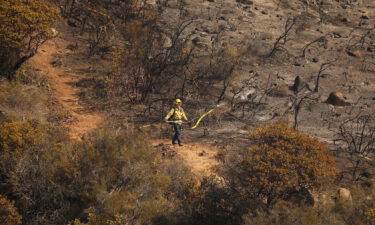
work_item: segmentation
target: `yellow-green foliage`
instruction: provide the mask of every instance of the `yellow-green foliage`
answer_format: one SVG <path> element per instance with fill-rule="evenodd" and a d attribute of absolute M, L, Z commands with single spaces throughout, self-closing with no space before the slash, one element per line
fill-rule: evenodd
<path fill-rule="evenodd" d="M 10 174 L 9 183 L 16 196 L 24 202 L 19 208 L 25 224 L 67 224 L 71 221 L 78 225 L 84 223 L 91 225 L 122 225 L 136 218 L 137 224 L 151 224 L 156 220 L 173 214 L 179 205 L 179 200 L 185 198 L 191 188 L 192 178 L 187 168 L 179 161 L 173 162 L 163 159 L 160 154 L 148 145 L 147 138 L 139 134 L 131 134 L 122 129 L 113 129 L 108 127 L 99 129 L 85 140 L 72 146 L 59 143 L 44 143 L 36 151 L 26 151 L 22 160 L 17 161 L 17 166 Z M 89 215 L 87 218 L 78 215 Z"/>
<path fill-rule="evenodd" d="M 2 0 L 0 3 L 0 42 L 2 48 L 15 48 L 26 47 L 29 43 L 27 41 L 51 36 L 50 26 L 59 16 L 57 9 L 50 7 L 45 0 Z M 40 41 L 39 39 L 34 41 Z"/>
<path fill-rule="evenodd" d="M 51 24 L 59 18 L 59 14 L 58 10 L 52 7 L 44 0 L 1 0 L 0 3 L 0 74 L 8 76 L 8 78 L 12 78 L 11 74 L 24 62 L 35 53 L 39 46 L 46 40 L 51 37 L 52 33 L 50 28 Z"/>
<path fill-rule="evenodd" d="M 87 201 L 96 201 L 96 206 L 93 212 L 90 224 L 110 224 L 110 221 L 116 221 L 116 215 L 127 215 L 137 213 L 140 220 L 146 223 L 159 216 L 173 209 L 171 203 L 167 200 L 165 195 L 172 183 L 170 177 L 161 170 L 164 168 L 161 157 L 150 149 L 145 137 L 129 135 L 120 135 L 108 128 L 104 128 L 97 131 L 94 139 L 79 147 L 79 155 L 77 165 L 80 165 L 80 175 L 82 180 L 81 197 Z M 109 222 L 94 222 L 99 220 Z"/>
<path fill-rule="evenodd" d="M 0 124 L 0 153 L 2 154 L 5 152 L 12 152 L 16 154 L 21 153 L 25 151 L 29 148 L 34 146 L 40 143 L 42 136 L 43 136 L 41 131 L 33 126 L 28 122 L 5 122 Z"/>
<path fill-rule="evenodd" d="M 310 189 L 320 187 L 324 184 L 333 180 L 336 174 L 335 161 L 326 145 L 320 142 L 316 139 L 300 133 L 294 130 L 287 125 L 282 123 L 275 123 L 258 128 L 255 132 L 251 134 L 251 138 L 257 143 L 249 148 L 242 161 L 243 182 L 252 187 L 256 194 L 267 198 L 268 203 L 281 197 L 286 191 L 293 190 L 298 190 L 302 187 Z"/>
<path fill-rule="evenodd" d="M 22 218 L 17 211 L 18 210 L 14 207 L 13 202 L 10 201 L 4 197 L 0 195 L 0 221 L 2 225 L 18 225 L 22 223 Z"/>

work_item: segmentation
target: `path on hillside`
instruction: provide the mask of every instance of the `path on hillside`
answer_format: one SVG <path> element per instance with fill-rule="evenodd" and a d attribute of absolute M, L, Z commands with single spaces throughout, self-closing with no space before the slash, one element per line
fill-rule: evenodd
<path fill-rule="evenodd" d="M 90 111 L 79 99 L 80 88 L 75 85 L 80 79 L 78 75 L 72 72 L 68 72 L 59 66 L 53 66 L 53 62 L 55 62 L 58 54 L 63 54 L 67 51 L 66 47 L 69 43 L 61 39 L 54 39 L 46 42 L 40 47 L 37 54 L 28 61 L 32 67 L 44 73 L 49 74 L 52 90 L 52 94 L 64 108 L 74 119 L 65 125 L 69 131 L 69 136 L 74 140 L 80 140 L 83 135 L 93 130 L 103 121 L 103 117 L 99 113 Z"/>
<path fill-rule="evenodd" d="M 75 85 L 80 79 L 79 75 L 75 74 L 71 68 L 67 70 L 60 66 L 55 66 L 53 65 L 59 57 L 70 57 L 67 55 L 63 56 L 70 51 L 65 47 L 70 44 L 62 39 L 58 38 L 56 39 L 47 41 L 44 45 L 41 46 L 38 52 L 29 62 L 34 68 L 44 73 L 49 74 L 52 90 L 52 94 L 68 113 L 73 116 L 73 119 L 64 126 L 68 128 L 70 137 L 74 140 L 81 140 L 82 136 L 93 130 L 103 121 L 103 117 L 99 113 L 90 111 L 86 105 L 79 99 L 79 93 L 83 90 Z M 216 147 L 210 145 L 197 143 L 190 143 L 183 146 L 184 147 L 170 146 L 176 150 L 178 157 L 185 161 L 195 175 L 200 178 L 214 174 L 214 168 L 220 163 L 214 158 L 218 151 Z M 157 145 L 161 143 L 167 145 L 171 145 L 169 140 L 155 140 L 152 145 Z"/>

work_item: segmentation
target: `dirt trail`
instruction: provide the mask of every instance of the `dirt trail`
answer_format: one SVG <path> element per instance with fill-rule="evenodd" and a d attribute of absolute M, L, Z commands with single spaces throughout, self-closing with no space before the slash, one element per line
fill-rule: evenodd
<path fill-rule="evenodd" d="M 38 52 L 34 57 L 30 59 L 30 63 L 34 68 L 50 75 L 51 82 L 51 86 L 53 90 L 53 95 L 68 113 L 75 119 L 65 125 L 68 128 L 70 137 L 74 140 L 80 140 L 82 136 L 96 128 L 103 120 L 102 116 L 99 114 L 94 112 L 90 112 L 86 106 L 81 102 L 78 95 L 81 90 L 75 86 L 76 82 L 79 81 L 79 76 L 71 72 L 66 72 L 63 68 L 52 65 L 56 58 L 57 54 L 65 53 L 70 50 L 64 50 L 68 44 L 63 39 L 53 39 L 55 40 L 50 40 L 45 43 L 39 48 Z"/>
<path fill-rule="evenodd" d="M 167 145 L 176 150 L 178 156 L 185 161 L 187 165 L 191 168 L 192 173 L 193 173 L 198 177 L 202 177 L 209 176 L 215 174 L 215 167 L 219 165 L 219 163 L 215 157 L 219 150 L 215 147 L 211 145 L 204 144 L 198 143 L 184 144 L 184 146 L 172 146 L 169 140 L 154 140 L 151 145 L 155 146 L 161 144 Z"/>
<path fill-rule="evenodd" d="M 41 72 L 49 74 L 53 91 L 52 93 L 54 96 L 63 107 L 74 119 L 65 125 L 68 128 L 70 137 L 74 140 L 80 140 L 83 135 L 93 130 L 103 121 L 103 117 L 98 113 L 89 111 L 87 106 L 84 105 L 80 100 L 78 95 L 81 90 L 74 85 L 81 78 L 76 74 L 65 69 L 62 67 L 53 65 L 58 58 L 58 56 L 69 52 L 65 48 L 69 43 L 62 39 L 48 40 L 43 46 L 41 46 L 38 52 L 29 62 L 34 68 L 41 71 Z M 184 160 L 194 174 L 198 177 L 202 177 L 211 175 L 215 173 L 214 168 L 219 164 L 215 157 L 218 150 L 216 147 L 210 145 L 197 143 L 186 144 L 182 147 L 170 145 L 170 140 L 155 140 L 152 145 L 157 145 L 161 143 L 167 145 L 176 150 L 178 157 Z"/>

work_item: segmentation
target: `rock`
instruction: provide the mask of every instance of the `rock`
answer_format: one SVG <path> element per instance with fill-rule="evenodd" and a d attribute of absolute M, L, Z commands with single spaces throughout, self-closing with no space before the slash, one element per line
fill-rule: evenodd
<path fill-rule="evenodd" d="M 332 35 L 334 38 L 341 38 L 342 36 L 342 35 L 336 32 L 333 32 Z"/>
<path fill-rule="evenodd" d="M 256 92 L 256 89 L 252 88 L 244 88 L 238 95 L 237 99 L 243 101 L 247 101 L 252 95 L 253 94 Z"/>
<path fill-rule="evenodd" d="M 255 3 L 253 1 L 247 0 L 236 0 L 236 2 L 248 5 L 252 5 Z"/>
<path fill-rule="evenodd" d="M 77 42 L 74 44 L 70 44 L 67 46 L 67 50 L 68 49 L 72 51 L 76 50 L 78 47 L 78 43 Z"/>
<path fill-rule="evenodd" d="M 316 63 L 320 61 L 319 60 L 318 58 L 314 58 L 313 57 L 312 62 Z"/>
<path fill-rule="evenodd" d="M 360 51 L 358 50 L 354 51 L 347 51 L 347 53 L 349 56 L 356 57 L 360 57 L 361 55 Z"/>
<path fill-rule="evenodd" d="M 360 22 L 360 26 L 367 26 L 371 24 L 366 20 L 364 20 Z"/>
<path fill-rule="evenodd" d="M 276 97 L 287 97 L 293 95 L 293 93 L 289 90 L 288 86 L 278 86 L 274 88 L 269 92 L 270 97 L 271 96 Z"/>
<path fill-rule="evenodd" d="M 350 104 L 345 98 L 341 92 L 331 92 L 326 102 L 335 106 L 349 106 Z"/>
<path fill-rule="evenodd" d="M 363 15 L 359 18 L 366 20 L 370 19 L 369 18 L 367 15 Z"/>
<path fill-rule="evenodd" d="M 163 46 L 164 48 L 168 48 L 172 47 L 173 44 L 172 43 L 171 37 L 170 39 L 168 36 L 164 36 L 163 39 Z"/>
<path fill-rule="evenodd" d="M 352 196 L 350 190 L 349 190 L 345 188 L 339 188 L 337 192 L 337 194 L 336 199 L 339 200 L 343 201 L 347 201 L 351 202 L 352 200 Z"/>
<path fill-rule="evenodd" d="M 58 36 L 59 32 L 54 28 L 51 28 L 52 37 L 54 38 Z"/>
<path fill-rule="evenodd" d="M 296 93 L 300 92 L 301 90 L 306 89 L 310 91 L 311 91 L 311 90 L 307 82 L 303 80 L 300 76 L 297 76 L 294 81 L 294 83 L 292 87 L 290 89 Z"/>
<path fill-rule="evenodd" d="M 348 18 L 342 18 L 341 21 L 342 22 L 346 23 L 350 22 Z"/>
<path fill-rule="evenodd" d="M 263 13 L 261 14 L 268 15 L 268 12 L 264 10 L 260 12 Z"/>
<path fill-rule="evenodd" d="M 55 67 L 61 67 L 62 65 L 62 61 L 59 59 L 56 60 L 52 62 L 51 63 L 52 66 Z"/>
<path fill-rule="evenodd" d="M 156 6 L 157 4 L 156 0 L 146 0 L 146 2 L 145 3 L 152 6 Z"/>
<path fill-rule="evenodd" d="M 225 9 L 221 12 L 221 13 L 225 15 L 229 15 L 234 14 L 234 11 L 233 10 Z"/>
<path fill-rule="evenodd" d="M 210 37 L 196 37 L 192 40 L 192 44 L 196 45 L 195 46 L 203 48 L 203 47 L 207 47 L 211 45 L 211 42 Z"/>
<path fill-rule="evenodd" d="M 206 155 L 208 154 L 204 151 L 200 152 L 198 155 L 201 157 Z"/>
<path fill-rule="evenodd" d="M 216 175 L 215 175 L 211 178 L 212 180 L 212 182 L 220 188 L 226 188 L 228 186 L 226 181 L 223 177 Z"/>
<path fill-rule="evenodd" d="M 362 176 L 369 179 L 373 178 L 373 173 L 372 175 L 371 171 L 365 171 L 363 172 L 362 172 L 361 176 Z"/>
<path fill-rule="evenodd" d="M 6 118 L 6 113 L 4 111 L 0 110 L 0 121 Z"/>
<path fill-rule="evenodd" d="M 175 0 L 170 0 L 172 1 L 167 1 L 167 3 L 166 3 L 168 7 L 172 8 L 176 8 L 180 7 L 180 3 L 180 2 L 179 1 Z M 182 3 L 183 3 L 185 2 L 181 2 Z"/>

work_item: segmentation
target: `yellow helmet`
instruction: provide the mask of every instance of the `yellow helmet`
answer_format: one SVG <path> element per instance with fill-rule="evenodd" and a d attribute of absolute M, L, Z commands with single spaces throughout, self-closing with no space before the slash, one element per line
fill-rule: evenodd
<path fill-rule="evenodd" d="M 179 99 L 176 99 L 174 103 L 175 104 L 181 104 L 183 102 Z"/>

